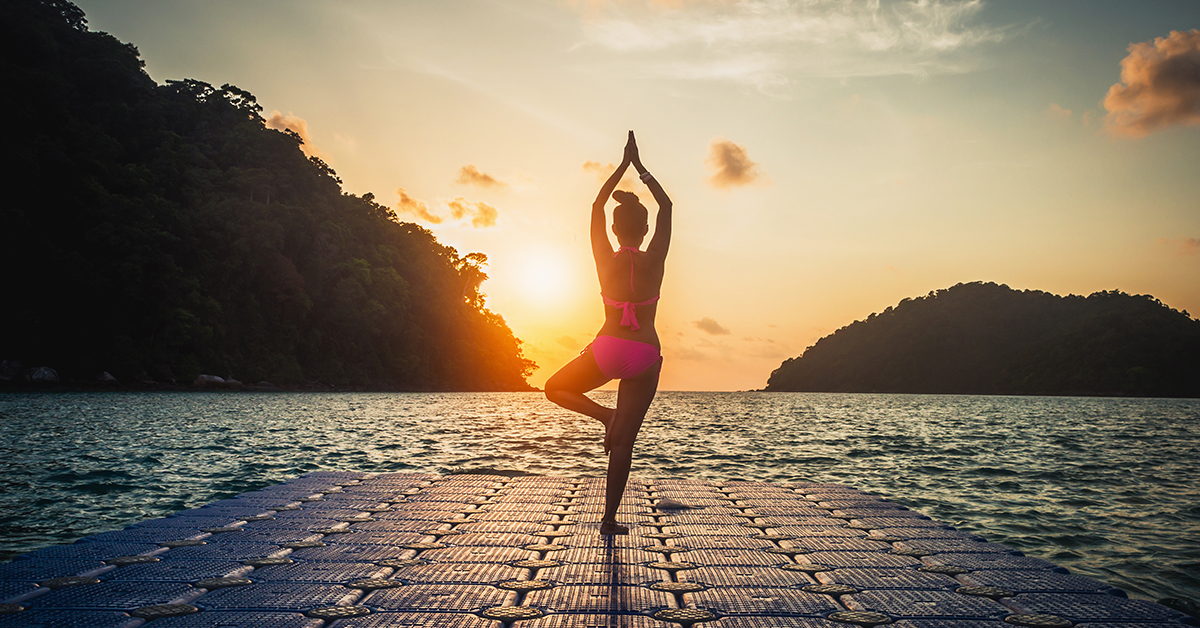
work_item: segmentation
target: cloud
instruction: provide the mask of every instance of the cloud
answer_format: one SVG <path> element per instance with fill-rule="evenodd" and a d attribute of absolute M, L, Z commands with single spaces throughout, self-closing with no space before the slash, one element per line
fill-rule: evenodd
<path fill-rule="evenodd" d="M 1053 103 L 1043 112 L 1047 117 L 1053 120 L 1060 121 L 1065 121 L 1070 119 L 1072 112 L 1070 109 L 1066 109 L 1055 103 Z"/>
<path fill-rule="evenodd" d="M 693 325 L 705 332 L 712 335 L 728 335 L 731 333 L 729 329 L 721 325 L 713 319 L 709 317 L 705 317 L 692 323 Z"/>
<path fill-rule="evenodd" d="M 597 161 L 591 161 L 589 160 L 582 165 L 583 170 L 592 174 L 601 183 L 607 180 L 616 169 L 615 165 L 611 163 L 603 164 Z M 636 188 L 635 182 L 634 170 L 629 168 L 618 183 L 617 189 L 632 191 Z"/>
<path fill-rule="evenodd" d="M 858 76 L 925 75 L 969 71 L 979 64 L 964 54 L 974 47 L 1007 39 L 1016 29 L 1010 26 L 992 27 L 976 23 L 984 7 L 983 0 L 760 0 L 714 1 L 617 0 L 602 2 L 583 2 L 584 32 L 590 44 L 623 53 L 637 53 L 642 70 L 681 79 L 734 81 L 764 88 L 785 84 L 795 75 L 842 78 Z"/>
<path fill-rule="evenodd" d="M 494 227 L 498 214 L 497 209 L 482 202 L 471 202 L 459 197 L 447 204 L 454 219 L 462 219 L 467 216 L 471 217 L 471 225 L 478 228 Z"/>
<path fill-rule="evenodd" d="M 791 352 L 790 348 L 770 338 L 752 337 L 744 337 L 742 340 L 750 345 L 741 351 L 746 357 L 765 359 L 776 359 L 790 356 Z"/>
<path fill-rule="evenodd" d="M 426 221 L 433 224 L 440 224 L 443 220 L 443 218 L 429 212 L 426 204 L 409 196 L 403 188 L 398 188 L 396 191 L 400 199 L 397 205 L 397 212 L 401 214 L 413 215 Z"/>
<path fill-rule="evenodd" d="M 713 173 L 707 180 L 713 187 L 722 188 L 751 185 L 763 181 L 765 177 L 758 164 L 749 158 L 745 147 L 722 138 L 714 138 L 709 144 L 709 155 L 705 162 Z"/>
<path fill-rule="evenodd" d="M 327 156 L 315 146 L 309 133 L 307 121 L 289 112 L 286 116 L 277 110 L 273 110 L 266 120 L 266 127 L 277 130 L 289 130 L 294 132 L 302 139 L 301 149 L 307 157 L 316 157 L 324 160 Z"/>
<path fill-rule="evenodd" d="M 573 337 L 569 335 L 563 335 L 556 339 L 555 342 L 566 349 L 574 351 L 580 349 L 580 343 Z"/>
<path fill-rule="evenodd" d="M 1167 247 L 1173 250 L 1180 255 L 1188 257 L 1200 257 L 1200 238 L 1159 238 L 1157 243 L 1161 246 Z"/>
<path fill-rule="evenodd" d="M 1143 137 L 1154 131 L 1173 125 L 1200 125 L 1200 30 L 1193 29 L 1187 32 L 1173 31 L 1166 37 L 1159 37 L 1150 42 L 1133 43 L 1128 48 L 1129 54 L 1121 62 L 1121 82 L 1111 86 L 1103 102 L 1107 115 L 1104 126 L 1110 133 L 1130 137 Z"/>
<path fill-rule="evenodd" d="M 479 228 L 493 227 L 498 217 L 498 209 L 482 202 L 472 202 L 460 197 L 446 203 L 450 217 L 456 220 L 470 218 L 472 226 Z M 396 193 L 400 197 L 396 207 L 398 214 L 415 216 L 432 224 L 440 224 L 445 221 L 445 217 L 431 212 L 425 203 L 412 197 L 402 188 L 397 188 Z"/>
<path fill-rule="evenodd" d="M 461 185 L 469 185 L 483 188 L 500 189 L 505 189 L 509 187 L 508 184 L 495 178 L 491 175 L 479 171 L 474 164 L 468 164 L 460 169 L 458 178 L 455 183 Z"/>
<path fill-rule="evenodd" d="M 668 355 L 670 360 L 700 361 L 706 361 L 712 358 L 708 354 L 702 351 L 686 347 L 680 346 L 669 349 L 664 349 L 664 355 Z"/>

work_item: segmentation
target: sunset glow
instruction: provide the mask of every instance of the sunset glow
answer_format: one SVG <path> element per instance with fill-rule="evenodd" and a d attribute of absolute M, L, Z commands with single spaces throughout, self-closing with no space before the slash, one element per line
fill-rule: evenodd
<path fill-rule="evenodd" d="M 1174 308 L 1200 314 L 1200 101 L 1200 30 L 1200 3 L 1154 2 L 1115 5 L 949 0 L 923 2 L 566 0 L 457 0 L 445 2 L 239 2 L 169 3 L 152 0 L 79 0 L 91 27 L 137 45 L 155 81 L 186 78 L 237 86 L 256 95 L 271 126 L 304 136 L 306 152 L 331 164 L 350 193 L 368 193 L 463 253 L 479 251 L 488 255 L 487 307 L 503 316 L 540 368 L 529 381 L 536 386 L 589 343 L 603 319 L 588 240 L 588 211 L 601 182 L 619 161 L 627 130 L 636 130 L 643 159 L 674 201 L 675 228 L 657 322 L 665 361 L 661 389 L 760 389 L 772 370 L 828 333 L 900 301 L 959 283 L 982 280 L 1061 294 L 1114 290 L 1152 294 Z M 629 177 L 621 186 L 637 193 L 653 212 L 653 201 L 641 182 Z"/>
<path fill-rule="evenodd" d="M 571 276 L 562 256 L 545 251 L 535 251 L 527 254 L 519 277 L 523 288 L 523 295 L 534 305 L 557 309 L 564 303 L 564 293 L 568 292 L 578 279 Z"/>

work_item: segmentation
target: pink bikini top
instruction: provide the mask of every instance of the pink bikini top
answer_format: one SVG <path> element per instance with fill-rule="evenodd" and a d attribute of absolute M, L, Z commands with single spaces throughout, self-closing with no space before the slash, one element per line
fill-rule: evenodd
<path fill-rule="evenodd" d="M 640 328 L 636 315 L 636 307 L 652 304 L 658 301 L 661 295 L 657 295 L 643 302 L 617 301 L 609 298 L 601 293 L 604 304 L 622 309 L 623 311 L 620 325 L 630 327 L 632 331 Z M 639 249 L 633 247 L 620 247 L 614 254 L 614 258 L 620 255 L 621 251 L 628 251 L 630 256 L 630 264 L 631 268 L 630 281 L 631 293 L 633 289 L 633 253 Z"/>

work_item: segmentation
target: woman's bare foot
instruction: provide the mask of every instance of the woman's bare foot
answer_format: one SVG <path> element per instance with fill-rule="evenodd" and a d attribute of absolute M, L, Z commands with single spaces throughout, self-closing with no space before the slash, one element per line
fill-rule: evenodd
<path fill-rule="evenodd" d="M 628 535 L 629 531 L 628 528 L 619 524 L 614 520 L 603 520 L 602 518 L 600 525 L 599 534 L 604 536 L 617 535 Z"/>

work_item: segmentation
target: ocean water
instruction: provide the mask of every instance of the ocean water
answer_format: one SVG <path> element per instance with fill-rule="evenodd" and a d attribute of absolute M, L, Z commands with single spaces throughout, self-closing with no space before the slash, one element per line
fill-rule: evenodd
<path fill-rule="evenodd" d="M 1200 400 L 832 394 L 663 392 L 652 405 L 635 450 L 633 476 L 840 482 L 879 494 L 949 524 L 1124 589 L 1134 598 L 1200 598 Z M 236 495 L 315 470 L 527 473 L 564 476 L 602 476 L 606 465 L 600 423 L 562 411 L 537 394 L 193 393 L 0 393 L 0 559 Z M 610 404 L 614 394 L 601 392 L 595 398 Z"/>

